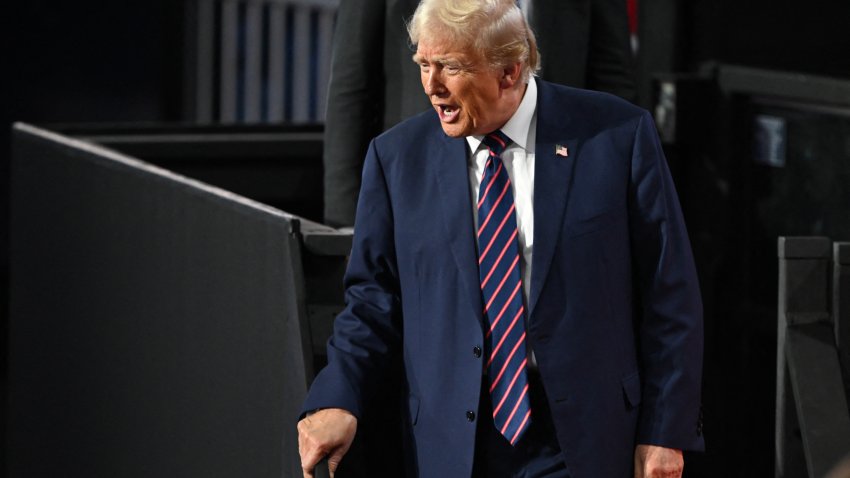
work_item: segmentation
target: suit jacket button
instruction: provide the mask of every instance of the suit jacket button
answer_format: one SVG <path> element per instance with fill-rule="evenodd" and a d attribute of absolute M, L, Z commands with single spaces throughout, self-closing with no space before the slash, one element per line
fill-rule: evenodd
<path fill-rule="evenodd" d="M 469 422 L 473 422 L 475 419 L 475 413 L 472 411 L 467 411 L 466 413 L 466 417 Z"/>
<path fill-rule="evenodd" d="M 480 346 L 475 346 L 473 349 L 473 354 L 475 358 L 480 358 L 482 354 L 482 350 Z"/>

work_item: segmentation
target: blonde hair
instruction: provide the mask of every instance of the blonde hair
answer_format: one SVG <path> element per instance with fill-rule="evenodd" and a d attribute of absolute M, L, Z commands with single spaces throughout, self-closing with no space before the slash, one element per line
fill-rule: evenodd
<path fill-rule="evenodd" d="M 423 35 L 435 35 L 454 44 L 470 45 L 486 59 L 492 68 L 503 68 L 519 62 L 522 66 L 520 78 L 526 79 L 540 69 L 540 59 L 535 37 L 514 0 L 422 0 L 408 24 L 408 31 L 411 43 L 416 46 Z"/>

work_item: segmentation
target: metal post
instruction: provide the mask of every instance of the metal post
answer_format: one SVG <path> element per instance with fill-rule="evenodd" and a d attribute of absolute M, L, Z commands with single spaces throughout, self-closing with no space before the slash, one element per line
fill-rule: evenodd
<path fill-rule="evenodd" d="M 833 248 L 828 238 L 811 237 L 807 238 L 779 238 L 780 271 L 779 286 L 779 315 L 777 370 L 776 476 L 808 476 L 812 478 L 824 476 L 850 451 L 850 419 L 836 344 L 835 328 L 830 310 L 833 304 L 830 282 Z M 796 435 L 795 425 L 799 425 L 799 440 Z M 803 452 L 802 468 L 799 452 L 801 448 Z"/>
<path fill-rule="evenodd" d="M 792 391 L 789 381 L 789 372 L 786 366 L 786 332 L 789 325 L 816 322 L 829 319 L 829 307 L 827 298 L 828 274 L 827 276 L 830 240 L 824 237 L 780 237 L 778 241 L 779 273 L 778 323 L 777 336 L 777 356 L 775 456 L 775 477 L 779 478 L 804 476 L 806 469 Z"/>
<path fill-rule="evenodd" d="M 846 396 L 850 396 L 850 242 L 835 242 L 833 246 L 833 257 L 832 310 L 835 329 L 835 335 L 843 377 Z"/>

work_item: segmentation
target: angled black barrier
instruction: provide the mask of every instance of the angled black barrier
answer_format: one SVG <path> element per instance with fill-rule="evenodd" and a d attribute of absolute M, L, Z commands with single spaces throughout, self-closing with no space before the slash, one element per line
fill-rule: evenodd
<path fill-rule="evenodd" d="M 121 477 L 181 476 L 226 477 L 240 476 L 277 477 L 301 476 L 294 422 L 315 367 L 313 344 L 325 339 L 312 336 L 311 329 L 330 328 L 312 307 L 331 315 L 342 298 L 337 292 L 310 289 L 337 282 L 342 266 L 310 270 L 310 260 L 342 265 L 349 236 L 98 146 L 18 123 L 13 132 L 11 263 L 7 464 L 8 476 Z"/>
<path fill-rule="evenodd" d="M 776 477 L 789 477 L 807 476 L 812 478 L 825 476 L 850 450 L 850 418 L 836 343 L 835 325 L 836 319 L 831 312 L 835 303 L 846 301 L 847 297 L 833 297 L 835 292 L 847 286 L 839 283 L 835 289 L 830 287 L 830 270 L 833 266 L 833 249 L 831 241 L 824 237 L 780 237 L 778 244 L 779 266 L 779 294 L 777 360 L 776 430 Z"/>
<path fill-rule="evenodd" d="M 287 212 L 313 220 L 320 220 L 322 216 L 322 127 L 317 125 L 217 125 L 167 124 L 87 124 L 49 125 L 48 129 L 70 137 L 102 145 L 191 178 L 196 179 Z"/>

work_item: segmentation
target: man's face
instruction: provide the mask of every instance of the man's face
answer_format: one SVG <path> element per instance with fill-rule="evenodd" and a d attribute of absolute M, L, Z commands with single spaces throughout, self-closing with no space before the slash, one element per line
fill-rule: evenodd
<path fill-rule="evenodd" d="M 505 101 L 504 94 L 503 70 L 492 69 L 481 55 L 468 46 L 456 45 L 443 41 L 436 37 L 422 35 L 414 59 L 419 66 L 423 87 L 438 115 L 444 132 L 450 137 L 462 137 L 472 135 L 483 135 L 499 128 L 508 120 L 513 112 Z"/>

